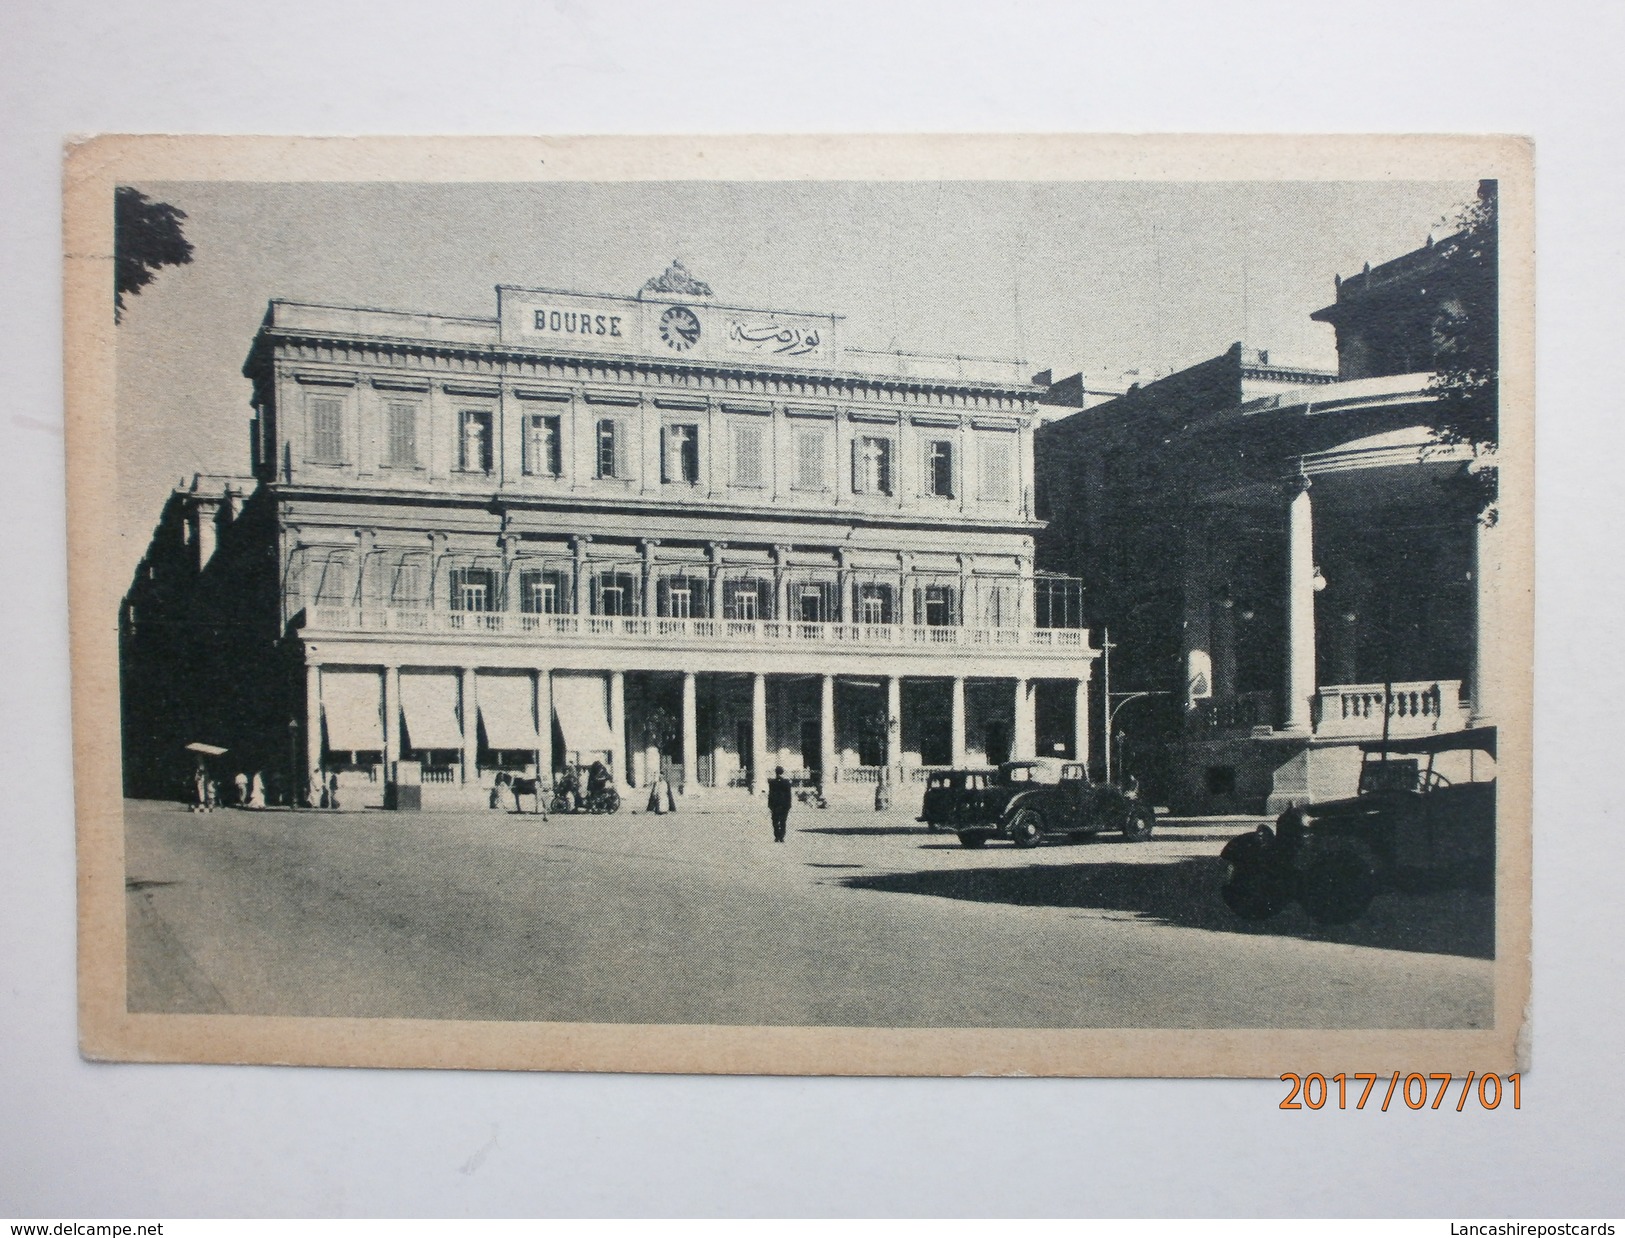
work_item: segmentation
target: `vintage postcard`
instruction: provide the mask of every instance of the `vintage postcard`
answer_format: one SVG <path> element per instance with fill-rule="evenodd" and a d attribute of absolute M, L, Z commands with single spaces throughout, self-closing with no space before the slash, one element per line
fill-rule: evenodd
<path fill-rule="evenodd" d="M 66 350 L 83 1051 L 94 1059 L 774 1074 L 1253 1075 L 1517 1070 L 1525 1057 L 1530 927 L 1532 555 L 1532 150 L 1524 139 L 1487 137 L 900 137 L 352 139 L 101 137 L 70 144 L 66 165 Z"/>

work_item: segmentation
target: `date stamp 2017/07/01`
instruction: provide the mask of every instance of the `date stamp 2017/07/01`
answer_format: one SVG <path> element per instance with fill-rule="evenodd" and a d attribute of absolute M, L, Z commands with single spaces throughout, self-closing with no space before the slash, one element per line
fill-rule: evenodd
<path fill-rule="evenodd" d="M 1278 1107 L 1286 1110 L 1325 1109 L 1335 1090 L 1336 1110 L 1348 1109 L 1352 1091 L 1359 1090 L 1351 1108 L 1364 1110 L 1382 1076 L 1375 1073 L 1339 1073 L 1329 1076 L 1317 1072 L 1300 1075 L 1289 1071 L 1279 1078 L 1292 1086 Z M 1395 1070 L 1388 1079 L 1379 1109 L 1386 1113 L 1397 1097 L 1409 1110 L 1441 1109 L 1456 1078 L 1451 1072 L 1405 1073 Z M 1485 1110 L 1496 1110 L 1508 1098 L 1512 1109 L 1521 1109 L 1521 1074 L 1508 1074 L 1504 1082 L 1500 1074 L 1469 1072 L 1460 1079 L 1460 1092 L 1454 1108 L 1461 1113 L 1475 1094 L 1478 1105 Z"/>

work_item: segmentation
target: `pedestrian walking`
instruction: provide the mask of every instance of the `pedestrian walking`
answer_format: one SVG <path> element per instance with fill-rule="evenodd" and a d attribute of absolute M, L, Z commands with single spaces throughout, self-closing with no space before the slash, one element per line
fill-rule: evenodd
<path fill-rule="evenodd" d="M 793 799 L 791 783 L 784 775 L 784 767 L 776 767 L 775 776 L 768 781 L 768 805 L 771 817 L 775 843 L 784 843 L 787 828 L 787 821 Z"/>
<path fill-rule="evenodd" d="M 330 776 L 328 783 L 328 807 L 335 810 L 340 808 L 339 795 L 339 776 L 335 773 Z"/>
<path fill-rule="evenodd" d="M 233 786 L 235 797 L 235 805 L 239 807 L 247 807 L 249 799 L 249 782 L 248 775 L 243 771 L 238 771 L 233 777 Z"/>
<path fill-rule="evenodd" d="M 264 776 L 261 771 L 255 771 L 250 781 L 248 798 L 246 806 L 255 809 L 263 808 L 267 803 L 267 797 Z"/>

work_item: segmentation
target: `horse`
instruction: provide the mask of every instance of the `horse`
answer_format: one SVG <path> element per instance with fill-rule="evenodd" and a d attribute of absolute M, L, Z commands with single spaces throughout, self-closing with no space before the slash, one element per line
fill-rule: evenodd
<path fill-rule="evenodd" d="M 515 812 L 523 812 L 522 797 L 529 796 L 533 799 L 533 813 L 546 816 L 547 812 L 543 800 L 543 789 L 541 779 L 533 777 L 513 777 L 510 783 L 510 789 L 514 798 Z"/>

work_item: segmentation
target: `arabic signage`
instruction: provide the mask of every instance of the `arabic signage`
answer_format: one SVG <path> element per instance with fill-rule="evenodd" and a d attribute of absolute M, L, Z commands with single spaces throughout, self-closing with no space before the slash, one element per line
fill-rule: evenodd
<path fill-rule="evenodd" d="M 761 356 L 826 359 L 830 351 L 825 342 L 825 332 L 820 330 L 819 320 L 790 320 L 780 317 L 751 317 L 727 314 L 725 346 L 730 353 Z"/>

